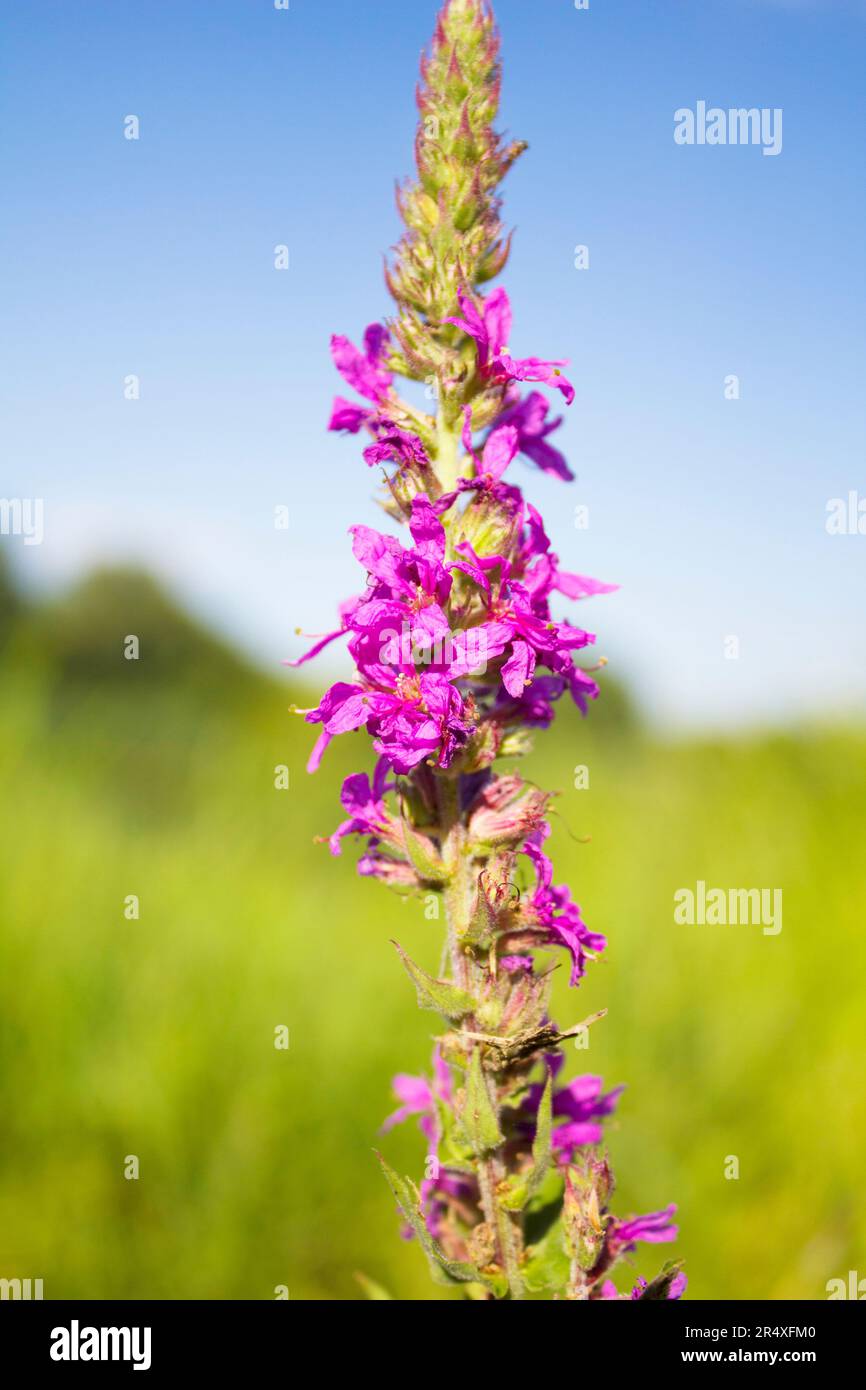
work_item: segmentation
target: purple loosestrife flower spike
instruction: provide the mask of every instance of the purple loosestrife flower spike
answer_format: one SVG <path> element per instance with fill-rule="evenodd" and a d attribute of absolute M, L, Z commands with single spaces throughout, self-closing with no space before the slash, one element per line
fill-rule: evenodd
<path fill-rule="evenodd" d="M 504 289 L 485 287 L 506 265 L 510 241 L 500 222 L 499 185 L 524 145 L 503 141 L 493 128 L 499 101 L 499 43 L 488 0 L 447 0 L 421 70 L 415 180 L 400 188 L 398 202 L 405 229 L 385 277 L 397 307 L 392 322 L 368 326 L 361 347 L 337 334 L 330 344 L 335 366 L 357 399 L 336 398 L 329 428 L 367 436 L 362 460 L 385 475 L 384 511 L 406 529 L 399 537 L 361 524 L 352 527 L 352 550 L 360 568 L 359 593 L 340 607 L 340 624 L 294 665 L 345 637 L 355 675 L 331 686 L 305 718 L 319 733 L 309 764 L 314 771 L 333 737 L 365 728 L 376 764 L 345 779 L 340 797 L 346 816 L 329 837 L 334 856 L 352 836 L 364 842 L 357 870 L 405 895 L 420 896 L 447 923 L 447 968 L 433 976 L 397 948 L 422 1006 L 441 1017 L 430 1077 L 396 1076 L 397 1106 L 382 1128 L 417 1119 L 426 1145 L 424 1176 L 414 1183 L 383 1166 L 408 1237 L 418 1242 L 439 1282 L 462 1284 L 471 1299 L 665 1300 L 680 1297 L 686 1282 L 676 1263 L 621 1294 L 609 1273 L 638 1246 L 675 1239 L 674 1208 L 619 1221 L 609 1211 L 614 1182 L 602 1141 L 622 1091 L 590 1073 L 563 1080 L 563 1045 L 602 1015 L 562 1030 L 550 1016 L 551 960 L 564 957 L 575 988 L 608 942 L 589 927 L 545 851 L 551 795 L 496 765 L 529 750 L 532 730 L 550 725 L 559 699 L 568 693 L 584 714 L 600 689 L 578 657 L 596 638 L 561 612 L 564 605 L 609 592 L 613 585 L 560 569 L 539 513 L 514 481 L 526 462 L 566 483 L 574 474 L 548 438 L 561 424 L 540 386 L 574 401 L 564 361 L 511 355 L 511 305 Z M 399 395 L 399 378 L 427 383 L 430 412 Z"/>

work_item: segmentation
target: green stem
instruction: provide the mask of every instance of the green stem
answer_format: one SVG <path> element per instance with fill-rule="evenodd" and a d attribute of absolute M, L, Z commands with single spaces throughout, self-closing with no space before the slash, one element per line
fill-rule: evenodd
<path fill-rule="evenodd" d="M 454 427 L 447 423 L 444 411 L 440 405 L 437 417 L 437 435 L 436 468 L 437 477 L 444 492 L 454 491 L 460 474 L 460 452 L 461 426 L 458 422 Z"/>
<path fill-rule="evenodd" d="M 472 963 L 462 945 L 469 922 L 474 886 L 469 857 L 466 852 L 466 832 L 459 805 L 459 778 L 438 777 L 437 782 L 442 856 L 449 879 L 444 891 L 449 949 L 454 980 L 461 988 L 471 989 Z M 496 1153 L 477 1159 L 479 1188 L 484 1217 L 497 1239 L 499 1261 L 507 1277 L 511 1299 L 522 1301 L 524 1294 L 519 1267 L 519 1244 L 513 1216 L 501 1208 L 496 1197 L 497 1187 L 505 1176 L 504 1165 Z M 494 1109 L 498 1109 L 498 1098 L 493 1077 L 487 1077 L 488 1092 Z M 474 1031 L 476 1021 L 471 1017 L 463 1023 Z"/>
<path fill-rule="evenodd" d="M 470 963 L 462 947 L 462 936 L 467 927 L 471 908 L 471 883 L 468 860 L 465 851 L 465 831 L 459 806 L 459 783 L 457 778 L 439 777 L 437 781 L 442 856 L 449 878 L 444 891 L 449 951 L 455 983 L 467 990 L 469 986 Z"/>
<path fill-rule="evenodd" d="M 461 988 L 471 990 L 475 973 L 471 958 L 463 946 L 472 908 L 475 885 L 466 848 L 466 833 L 459 802 L 459 779 L 440 776 L 437 781 L 442 859 L 449 876 L 444 892 L 449 950 L 454 981 Z M 478 1178 L 482 1209 L 486 1221 L 496 1236 L 500 1264 L 506 1274 L 511 1299 L 523 1300 L 524 1292 L 519 1267 L 519 1242 L 513 1216 L 501 1208 L 496 1197 L 497 1187 L 506 1175 L 502 1160 L 495 1154 L 478 1158 Z M 437 443 L 436 468 L 438 479 L 445 492 L 453 490 L 459 478 L 461 426 L 448 424 L 441 406 L 437 420 Z M 498 1108 L 498 1099 L 493 1078 L 487 1078 L 493 1108 Z M 475 1019 L 464 1020 L 464 1026 L 474 1029 Z"/>
<path fill-rule="evenodd" d="M 581 1267 L 578 1260 L 574 1259 L 571 1263 L 567 1297 L 569 1301 L 588 1301 L 589 1295 L 589 1284 L 585 1272 Z"/>
<path fill-rule="evenodd" d="M 499 1204 L 495 1195 L 498 1185 L 506 1175 L 504 1163 L 496 1154 L 481 1162 L 487 1170 L 486 1177 L 492 1189 L 494 1222 L 494 1228 L 497 1233 L 501 1262 L 506 1275 L 512 1300 L 519 1301 L 524 1300 L 524 1289 L 519 1267 L 518 1215 L 505 1211 Z M 488 1076 L 488 1089 L 494 1108 L 498 1105 L 495 1082 Z"/>

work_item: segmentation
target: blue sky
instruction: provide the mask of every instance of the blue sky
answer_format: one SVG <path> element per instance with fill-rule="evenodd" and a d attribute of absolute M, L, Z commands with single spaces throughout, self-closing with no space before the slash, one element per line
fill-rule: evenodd
<path fill-rule="evenodd" d="M 866 693 L 866 641 L 862 623 L 866 537 L 826 534 L 826 502 L 855 489 L 866 499 L 863 264 L 866 7 L 857 0 L 591 0 L 588 12 L 565 0 L 498 0 L 505 69 L 502 125 L 531 144 L 506 184 L 506 219 L 518 229 L 506 283 L 515 308 L 513 352 L 570 358 L 578 397 L 559 436 L 579 479 L 566 488 L 517 465 L 529 495 L 544 510 L 562 564 L 622 584 L 618 594 L 589 601 L 580 616 L 651 714 L 676 727 L 757 723 L 861 707 Z M 0 538 L 29 584 L 56 587 L 99 559 L 142 560 L 174 585 L 183 599 L 271 667 L 302 649 L 293 629 L 327 630 L 337 601 L 359 587 L 345 529 L 356 520 L 377 525 L 372 479 L 354 442 L 324 432 L 336 380 L 326 348 L 332 330 L 357 338 L 366 323 L 389 312 L 380 264 L 398 234 L 392 185 L 410 171 L 417 61 L 436 9 L 428 0 L 293 0 L 287 13 L 265 0 L 93 0 L 7 10 L 2 83 L 6 433 L 2 495 L 44 498 L 46 539 L 40 547 Z M 754 146 L 682 147 L 673 143 L 674 112 L 703 100 L 710 106 L 782 108 L 783 150 L 773 159 Z M 273 269 L 275 244 L 289 246 L 290 270 Z M 141 400 L 124 400 L 126 375 L 140 377 Z M 123 139 L 126 115 L 140 117 L 140 140 Z M 740 377 L 740 400 L 724 400 L 726 375 Z M 275 506 L 290 507 L 290 529 L 274 530 Z M 575 245 L 589 246 L 590 269 L 574 269 Z M 589 530 L 574 529 L 574 506 L 589 507 Z M 725 637 L 739 637 L 740 659 L 725 659 Z"/>

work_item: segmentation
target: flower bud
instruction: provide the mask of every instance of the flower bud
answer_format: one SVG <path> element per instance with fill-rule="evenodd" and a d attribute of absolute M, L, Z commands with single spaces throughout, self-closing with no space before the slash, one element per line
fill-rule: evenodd
<path fill-rule="evenodd" d="M 359 874 L 366 877 L 375 877 L 397 892 L 405 894 L 421 892 L 424 885 L 414 869 L 408 863 L 402 863 L 374 851 L 367 851 L 358 861 L 357 869 Z"/>
<path fill-rule="evenodd" d="M 489 767 L 500 753 L 502 742 L 502 730 L 500 725 L 490 720 L 484 720 L 476 728 L 454 766 L 459 766 L 460 771 L 467 774 L 481 771 Z"/>
<path fill-rule="evenodd" d="M 458 520 L 453 532 L 453 543 L 455 550 L 461 542 L 468 541 L 476 555 L 482 558 L 497 555 L 509 560 L 515 555 L 520 542 L 524 521 L 522 501 L 515 489 L 501 484 L 496 487 L 480 490 Z"/>
<path fill-rule="evenodd" d="M 470 839 L 474 846 L 517 846 L 533 833 L 544 820 L 550 796 L 536 789 L 529 787 L 517 776 L 507 776 L 494 779 L 485 786 L 475 799 L 469 813 L 469 829 Z"/>
<path fill-rule="evenodd" d="M 502 738 L 499 751 L 501 757 L 520 757 L 528 755 L 534 747 L 534 737 L 531 729 L 525 728 L 514 728 L 506 732 Z"/>
<path fill-rule="evenodd" d="M 570 1254 L 582 1270 L 589 1272 L 597 1262 L 603 1250 L 607 1221 L 606 1206 L 612 1183 L 607 1161 L 588 1159 L 580 1166 L 569 1166 L 566 1175 L 563 1214 L 567 1245 Z"/>

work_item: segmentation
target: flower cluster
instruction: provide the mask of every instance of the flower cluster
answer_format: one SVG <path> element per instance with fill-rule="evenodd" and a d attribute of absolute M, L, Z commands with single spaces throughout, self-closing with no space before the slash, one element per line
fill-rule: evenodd
<path fill-rule="evenodd" d="M 513 479 L 522 461 L 565 482 L 574 476 L 550 438 L 561 424 L 538 385 L 575 400 L 564 361 L 512 354 L 512 310 L 506 290 L 482 288 L 506 266 L 509 244 L 499 221 L 498 185 L 524 146 L 504 143 L 492 128 L 499 97 L 498 39 L 487 0 L 447 0 L 422 69 L 416 181 L 400 190 L 399 203 L 406 229 L 386 278 L 397 307 L 392 322 L 367 327 L 360 348 L 341 335 L 331 339 L 332 360 L 354 397 L 336 397 L 329 428 L 365 437 L 364 461 L 381 472 L 386 515 L 407 528 L 402 538 L 361 525 L 352 528 L 353 552 L 366 577 L 362 592 L 342 605 L 339 625 L 295 664 L 345 638 L 356 674 L 331 686 L 305 717 L 319 732 L 308 767 L 315 771 L 334 736 L 365 727 L 376 755 L 375 771 L 347 777 L 341 799 L 347 816 L 329 839 L 336 856 L 349 835 L 364 840 L 358 871 L 407 894 L 436 895 L 447 921 L 450 974 L 433 978 L 397 948 L 422 1004 L 443 1016 L 430 1079 L 399 1075 L 394 1084 L 399 1106 L 384 1127 L 417 1115 L 427 1146 L 426 1176 L 418 1187 L 383 1165 L 409 1234 L 421 1243 L 437 1279 L 464 1284 L 469 1297 L 594 1299 L 619 1297 L 608 1273 L 639 1242 L 673 1239 L 672 1210 L 620 1222 L 608 1209 L 614 1182 L 602 1146 L 602 1122 L 616 1107 L 621 1088 L 606 1091 L 597 1075 L 561 1081 L 562 1043 L 595 1020 L 561 1032 L 548 1013 L 552 975 L 545 952 L 564 951 L 574 987 L 607 942 L 589 928 L 545 852 L 550 796 L 500 764 L 529 750 L 532 729 L 549 726 L 560 698 L 571 698 L 583 713 L 600 692 L 590 668 L 578 659 L 595 641 L 593 634 L 555 609 L 616 587 L 560 568 L 541 517 Z M 678 1298 L 685 1281 L 674 1264 L 630 1292 L 633 1299 Z M 397 394 L 397 378 L 425 383 L 437 409 L 430 414 Z"/>

